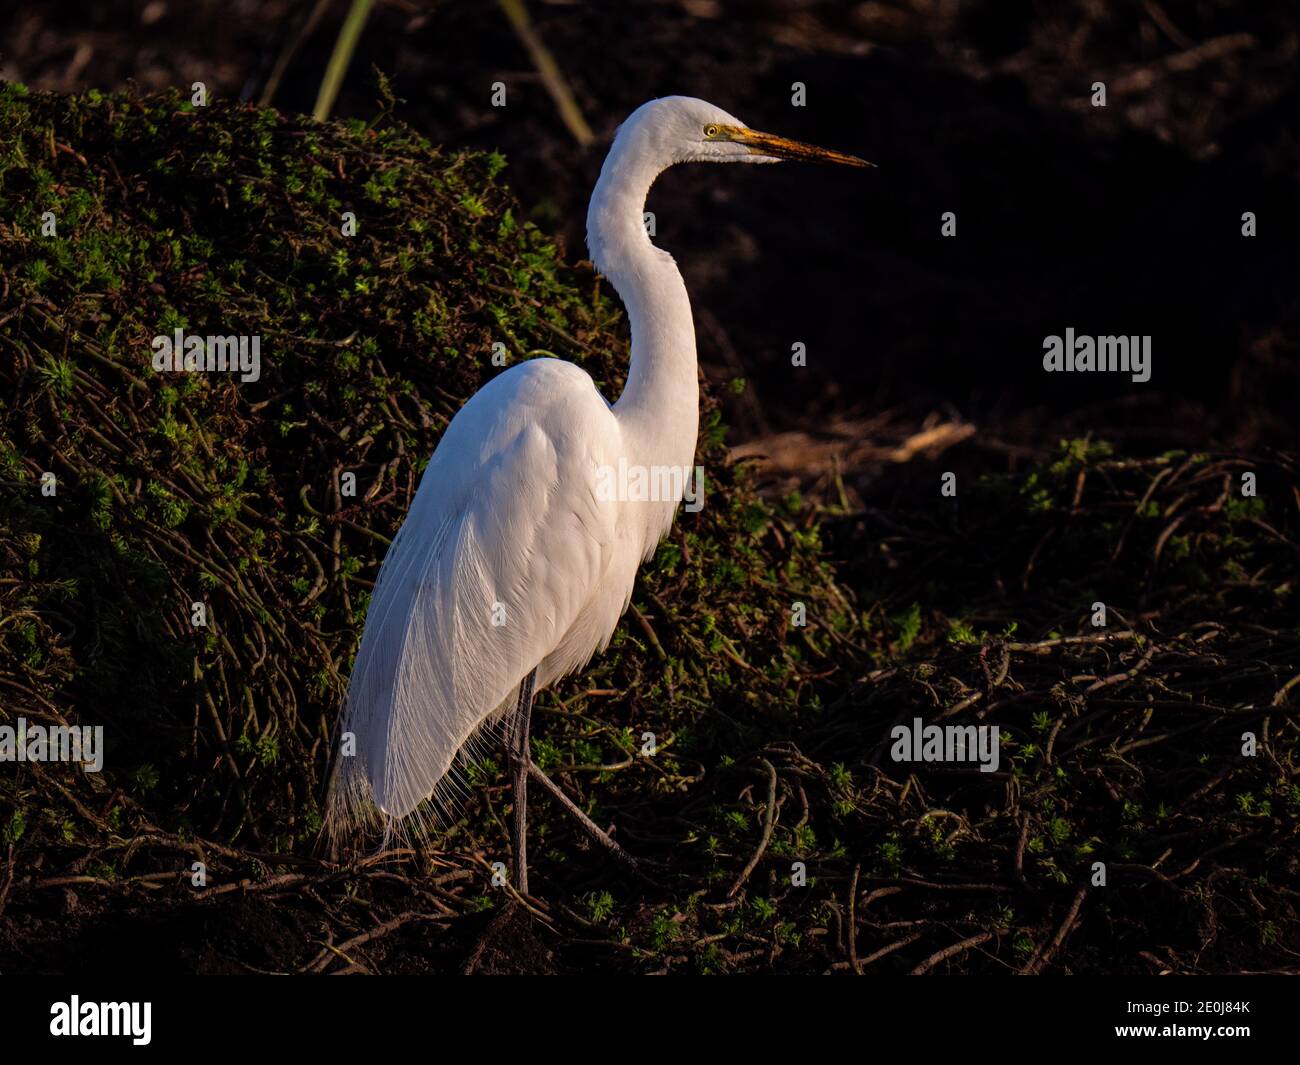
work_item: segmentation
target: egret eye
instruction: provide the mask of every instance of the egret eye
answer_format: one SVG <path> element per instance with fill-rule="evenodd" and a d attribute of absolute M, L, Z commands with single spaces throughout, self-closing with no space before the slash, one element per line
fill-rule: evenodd
<path fill-rule="evenodd" d="M 713 138 L 717 136 L 719 132 L 719 126 L 711 124 L 704 127 L 704 134 L 706 138 Z"/>

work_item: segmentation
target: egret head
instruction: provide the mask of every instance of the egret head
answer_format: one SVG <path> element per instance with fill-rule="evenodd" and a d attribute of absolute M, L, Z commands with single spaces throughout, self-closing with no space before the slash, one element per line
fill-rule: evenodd
<path fill-rule="evenodd" d="M 741 120 L 704 100 L 673 95 L 644 103 L 620 126 L 592 196 L 587 215 L 587 241 L 593 263 L 618 285 L 620 280 L 629 290 L 644 265 L 636 258 L 643 246 L 652 246 L 645 225 L 644 209 L 650 185 L 663 170 L 677 163 L 696 162 L 771 163 L 789 159 L 827 162 L 856 167 L 873 166 L 860 158 L 749 129 Z M 655 250 L 671 266 L 671 255 Z"/>
<path fill-rule="evenodd" d="M 627 139 L 664 166 L 682 162 L 724 162 L 769 163 L 787 160 L 817 161 L 857 167 L 868 167 L 874 165 L 859 158 L 750 129 L 740 119 L 705 101 L 691 97 L 673 96 L 650 101 L 636 110 L 620 130 L 619 139 Z"/>

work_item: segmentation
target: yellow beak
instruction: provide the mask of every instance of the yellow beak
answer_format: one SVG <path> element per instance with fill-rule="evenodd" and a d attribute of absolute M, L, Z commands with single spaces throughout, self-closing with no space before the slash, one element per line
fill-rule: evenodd
<path fill-rule="evenodd" d="M 749 128 L 728 130 L 730 140 L 748 147 L 754 153 L 781 159 L 830 163 L 861 168 L 872 167 L 876 165 L 855 156 L 818 147 L 779 136 L 750 129 Z"/>

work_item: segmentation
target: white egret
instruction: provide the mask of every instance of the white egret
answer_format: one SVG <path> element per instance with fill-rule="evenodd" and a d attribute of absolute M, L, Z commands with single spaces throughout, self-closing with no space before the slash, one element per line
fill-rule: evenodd
<path fill-rule="evenodd" d="M 412 506 L 380 568 L 350 683 L 340 732 L 352 735 L 356 750 L 337 759 L 327 808 L 333 838 L 378 816 L 386 828 L 454 797 L 453 761 L 488 726 L 504 721 L 513 783 L 514 887 L 527 893 L 526 782 L 531 775 L 615 857 L 635 869 L 636 863 L 530 761 L 529 722 L 533 694 L 581 667 L 607 644 L 632 595 L 636 572 L 671 528 L 684 481 L 675 478 L 676 498 L 622 500 L 597 486 L 602 470 L 691 470 L 700 411 L 695 338 L 687 290 L 671 256 L 650 243 L 642 215 L 650 185 L 668 165 L 685 162 L 769 163 L 793 158 L 869 167 L 864 160 L 751 130 L 727 112 L 698 99 L 671 96 L 643 104 L 622 124 L 602 168 L 586 218 L 591 259 L 624 300 L 631 327 L 630 369 L 622 395 L 611 406 L 582 368 L 554 358 L 535 358 L 502 372 L 475 394 L 449 423 L 423 475 Z"/>

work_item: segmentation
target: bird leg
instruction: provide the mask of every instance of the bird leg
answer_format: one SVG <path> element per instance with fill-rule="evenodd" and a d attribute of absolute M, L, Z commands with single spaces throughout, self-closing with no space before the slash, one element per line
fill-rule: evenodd
<path fill-rule="evenodd" d="M 509 727 L 507 744 L 512 774 L 513 815 L 512 824 L 513 878 L 515 889 L 521 894 L 528 894 L 527 857 L 526 848 L 527 786 L 528 770 L 531 763 L 529 740 L 529 725 L 536 674 L 535 668 L 521 682 L 517 706 Z"/>
<path fill-rule="evenodd" d="M 540 768 L 530 761 L 527 768 L 528 774 L 546 789 L 551 796 L 573 817 L 584 830 L 618 862 L 634 873 L 641 874 L 640 863 L 588 817 Z"/>
<path fill-rule="evenodd" d="M 595 842 L 620 864 L 645 879 L 640 863 L 603 830 L 532 761 L 529 744 L 529 727 L 536 675 L 535 669 L 521 682 L 518 703 L 507 732 L 507 746 L 511 768 L 514 811 L 512 820 L 513 878 L 516 889 L 523 895 L 528 891 L 526 848 L 526 786 L 530 776 L 546 790 Z"/>

